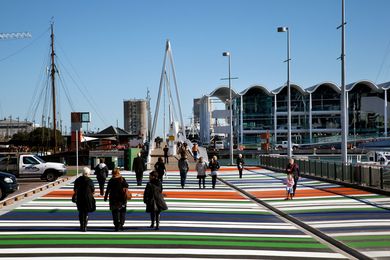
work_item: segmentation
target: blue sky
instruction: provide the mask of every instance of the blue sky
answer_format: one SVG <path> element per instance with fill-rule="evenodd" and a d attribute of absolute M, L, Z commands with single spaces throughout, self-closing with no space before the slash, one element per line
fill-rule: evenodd
<path fill-rule="evenodd" d="M 33 113 L 37 122 L 41 121 L 42 108 L 36 109 L 36 98 L 45 86 L 46 68 L 49 52 L 49 30 L 51 18 L 55 20 L 56 50 L 62 81 L 59 85 L 59 109 L 64 127 L 70 128 L 70 111 L 91 111 L 93 121 L 88 128 L 95 130 L 118 124 L 123 128 L 123 100 L 146 97 L 146 87 L 151 90 L 152 112 L 155 107 L 166 40 L 170 39 L 174 58 L 184 120 L 188 123 L 192 113 L 192 99 L 209 93 L 218 87 L 228 83 L 220 79 L 227 76 L 227 58 L 222 56 L 222 52 L 231 51 L 232 76 L 240 78 L 233 81 L 233 89 L 241 91 L 255 84 L 260 84 L 272 90 L 282 85 L 286 80 L 286 34 L 276 33 L 277 26 L 289 26 L 291 34 L 291 81 L 305 88 L 324 81 L 331 81 L 340 85 L 340 31 L 335 28 L 341 24 L 341 0 L 207 0 L 187 1 L 181 0 L 147 1 L 115 0 L 111 1 L 73 0 L 62 1 L 44 0 L 31 1 L 5 0 L 0 3 L 0 32 L 30 31 L 33 35 L 32 39 L 0 41 L 0 84 L 2 91 L 0 103 L 0 116 L 32 120 Z M 388 19 L 390 0 L 346 0 L 346 44 L 347 84 L 364 78 L 379 83 L 390 81 L 390 23 Z"/>

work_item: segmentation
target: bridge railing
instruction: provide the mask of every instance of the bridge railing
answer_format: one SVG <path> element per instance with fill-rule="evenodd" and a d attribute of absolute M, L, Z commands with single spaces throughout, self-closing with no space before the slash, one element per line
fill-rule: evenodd
<path fill-rule="evenodd" d="M 357 185 L 358 186 L 371 188 L 380 191 L 390 191 L 390 167 L 386 167 L 375 165 L 353 164 L 344 165 L 340 162 L 331 161 L 315 160 L 295 159 L 295 161 L 299 166 L 301 174 L 311 176 L 322 178 L 326 180 L 335 181 L 340 183 Z M 288 158 L 285 156 L 281 156 L 259 155 L 259 165 L 277 171 L 284 172 L 288 163 Z"/>

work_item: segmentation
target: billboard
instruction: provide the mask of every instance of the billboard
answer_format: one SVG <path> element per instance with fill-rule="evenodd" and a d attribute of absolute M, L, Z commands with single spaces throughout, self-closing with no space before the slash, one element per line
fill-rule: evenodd
<path fill-rule="evenodd" d="M 71 123 L 89 123 L 90 121 L 90 112 L 72 112 L 71 115 Z"/>

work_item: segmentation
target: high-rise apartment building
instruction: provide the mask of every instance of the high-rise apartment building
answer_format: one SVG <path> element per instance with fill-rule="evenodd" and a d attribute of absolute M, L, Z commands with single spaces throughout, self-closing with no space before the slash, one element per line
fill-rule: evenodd
<path fill-rule="evenodd" d="M 148 133 L 148 119 L 147 100 L 137 99 L 130 100 L 124 100 L 124 130 L 128 132 L 133 135 L 137 135 L 144 140 L 146 140 Z"/>

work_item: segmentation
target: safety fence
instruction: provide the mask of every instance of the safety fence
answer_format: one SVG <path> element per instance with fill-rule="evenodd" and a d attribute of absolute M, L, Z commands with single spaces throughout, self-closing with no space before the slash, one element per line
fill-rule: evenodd
<path fill-rule="evenodd" d="M 319 177 L 330 180 L 346 183 L 353 184 L 364 187 L 368 187 L 383 190 L 390 191 L 390 167 L 376 165 L 350 164 L 344 165 L 340 162 L 319 160 L 295 159 L 295 162 L 299 165 L 300 173 L 305 175 Z M 284 172 L 288 163 L 288 157 L 284 156 L 259 155 L 259 165 L 265 167 L 275 170 Z"/>

